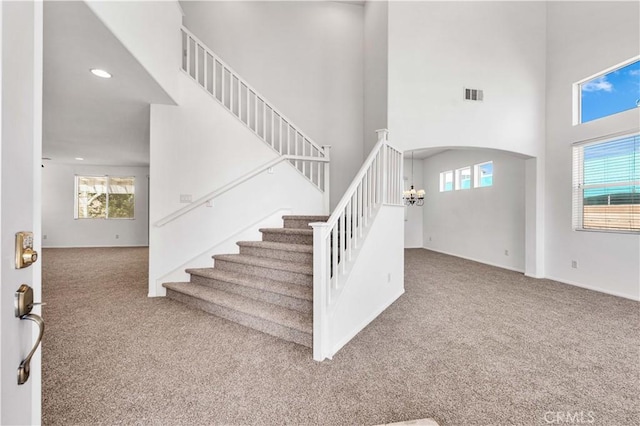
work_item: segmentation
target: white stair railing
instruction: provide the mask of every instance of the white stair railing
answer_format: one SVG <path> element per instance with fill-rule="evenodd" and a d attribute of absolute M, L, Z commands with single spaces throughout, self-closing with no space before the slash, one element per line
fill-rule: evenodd
<path fill-rule="evenodd" d="M 305 134 L 233 70 L 192 33 L 183 26 L 182 30 L 182 70 L 261 139 L 281 155 L 322 158 L 329 157 L 329 146 L 320 146 Z M 289 162 L 322 192 L 329 193 L 329 164 L 325 162 L 296 159 Z"/>
<path fill-rule="evenodd" d="M 331 308 L 336 302 L 349 275 L 350 269 L 365 238 L 370 224 L 374 219 L 379 207 L 384 205 L 402 206 L 402 179 L 403 159 L 402 152 L 388 144 L 388 130 L 378 130 L 378 141 L 327 222 L 312 223 L 313 231 L 313 347 L 314 359 L 319 361 L 327 357 L 330 352 L 328 336 L 329 327 L 328 318 Z"/>

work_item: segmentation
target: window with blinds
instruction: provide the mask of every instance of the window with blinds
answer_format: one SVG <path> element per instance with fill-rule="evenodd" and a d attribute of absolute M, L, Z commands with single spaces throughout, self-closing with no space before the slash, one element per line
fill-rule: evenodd
<path fill-rule="evenodd" d="M 588 230 L 640 232 L 640 134 L 631 134 L 597 142 L 581 143 L 573 146 L 573 226 L 575 230 Z"/>

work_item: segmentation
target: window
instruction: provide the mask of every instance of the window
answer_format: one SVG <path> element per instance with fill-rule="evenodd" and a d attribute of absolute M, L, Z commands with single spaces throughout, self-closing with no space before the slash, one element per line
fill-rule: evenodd
<path fill-rule="evenodd" d="M 85 176 L 75 176 L 75 219 L 94 219 L 98 218 L 109 219 L 134 219 L 134 197 L 135 181 L 134 177 Z"/>
<path fill-rule="evenodd" d="M 577 114 L 574 118 L 574 124 L 584 123 L 632 109 L 640 106 L 640 60 L 635 58 L 611 69 L 575 84 L 578 100 Z"/>
<path fill-rule="evenodd" d="M 575 230 L 594 230 L 640 232 L 640 134 L 634 134 L 602 141 L 575 145 L 573 149 L 573 225 Z"/>
<path fill-rule="evenodd" d="M 452 191 L 453 189 L 453 171 L 446 171 L 440 173 L 440 192 Z"/>
<path fill-rule="evenodd" d="M 488 187 L 493 185 L 493 161 L 483 163 L 474 165 L 474 188 L 483 187 Z"/>
<path fill-rule="evenodd" d="M 455 175 L 455 190 L 467 189 L 471 189 L 471 167 L 464 167 L 456 170 Z"/>

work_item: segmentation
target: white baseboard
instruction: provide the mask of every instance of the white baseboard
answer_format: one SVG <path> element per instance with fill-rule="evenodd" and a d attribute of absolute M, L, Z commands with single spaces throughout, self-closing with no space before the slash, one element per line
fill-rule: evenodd
<path fill-rule="evenodd" d="M 525 276 L 536 279 L 546 279 L 573 286 L 586 289 L 627 299 L 636 301 L 640 301 L 640 298 L 636 298 L 627 294 L 584 284 L 582 283 L 564 279 L 560 279 L 552 276 L 545 276 L 541 277 L 525 274 Z M 424 249 L 465 259 L 513 271 L 521 273 L 525 271 L 514 268 L 512 268 L 468 257 L 462 256 L 444 251 L 423 247 Z"/>
<path fill-rule="evenodd" d="M 570 280 L 562 279 L 550 276 L 547 276 L 546 279 L 569 285 L 585 289 L 602 293 L 623 298 L 635 301 L 640 301 L 640 298 L 636 298 L 627 294 L 597 287 L 588 285 Z"/>
<path fill-rule="evenodd" d="M 421 247 L 421 248 L 432 251 L 460 258 L 488 265 L 516 272 L 523 273 L 524 275 L 524 270 L 494 263 L 479 259 L 460 255 L 458 254 L 426 247 Z"/>

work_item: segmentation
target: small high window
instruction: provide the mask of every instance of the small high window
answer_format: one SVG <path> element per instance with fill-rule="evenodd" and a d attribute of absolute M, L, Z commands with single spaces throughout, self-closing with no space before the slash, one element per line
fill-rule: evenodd
<path fill-rule="evenodd" d="M 577 230 L 591 230 L 640 232 L 640 133 L 602 141 L 575 145 L 573 149 L 573 227 Z"/>
<path fill-rule="evenodd" d="M 577 114 L 574 114 L 574 124 L 584 123 L 636 108 L 640 106 L 640 60 L 635 58 L 575 84 L 574 92 L 577 96 Z"/>
<path fill-rule="evenodd" d="M 135 177 L 85 176 L 75 176 L 75 212 L 74 217 L 77 219 L 134 219 Z"/>
<path fill-rule="evenodd" d="M 453 171 L 446 171 L 440 173 L 440 192 L 452 191 L 454 186 Z"/>
<path fill-rule="evenodd" d="M 474 165 L 474 188 L 493 186 L 493 161 L 483 163 Z"/>
<path fill-rule="evenodd" d="M 471 189 L 471 167 L 464 167 L 456 170 L 455 175 L 455 189 L 458 190 Z"/>

